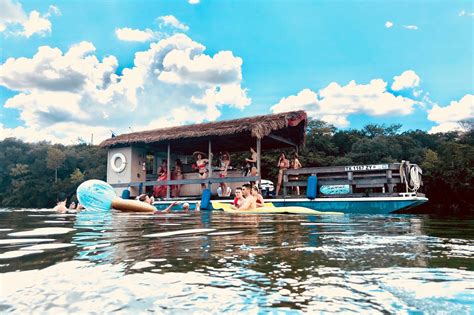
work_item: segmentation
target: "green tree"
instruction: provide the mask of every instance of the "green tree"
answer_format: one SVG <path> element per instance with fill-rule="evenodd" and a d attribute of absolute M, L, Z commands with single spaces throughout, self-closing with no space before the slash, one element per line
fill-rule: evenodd
<path fill-rule="evenodd" d="M 47 167 L 50 169 L 55 170 L 55 183 L 57 183 L 58 178 L 57 171 L 63 164 L 66 158 L 66 155 L 59 149 L 54 147 L 50 147 L 47 152 Z"/>

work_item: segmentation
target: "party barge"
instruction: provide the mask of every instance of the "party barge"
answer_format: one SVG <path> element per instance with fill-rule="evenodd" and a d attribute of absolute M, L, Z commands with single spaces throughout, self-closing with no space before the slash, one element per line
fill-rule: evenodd
<path fill-rule="evenodd" d="M 304 111 L 291 112 L 247 118 L 158 129 L 119 135 L 106 140 L 100 145 L 108 148 L 107 180 L 120 196 L 133 197 L 145 193 L 155 196 L 154 206 L 162 210 L 176 200 L 189 202 L 191 209 L 201 200 L 201 209 L 218 210 L 234 201 L 235 189 L 247 183 L 258 183 L 266 203 L 276 207 L 300 206 L 323 212 L 385 214 L 418 206 L 428 200 L 419 190 L 422 185 L 421 177 L 422 171 L 417 165 L 408 162 L 368 165 L 329 166 L 325 167 L 300 167 L 297 153 L 304 144 L 308 117 Z M 271 181 L 262 178 L 261 174 L 272 174 L 279 177 L 276 189 Z M 273 169 L 262 169 L 261 157 L 270 162 L 265 164 Z M 280 152 L 290 153 L 288 157 Z"/>

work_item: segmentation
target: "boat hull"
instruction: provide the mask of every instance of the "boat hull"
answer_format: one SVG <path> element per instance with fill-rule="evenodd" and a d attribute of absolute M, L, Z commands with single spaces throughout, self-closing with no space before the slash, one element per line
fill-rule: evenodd
<path fill-rule="evenodd" d="M 368 197 L 364 198 L 324 198 L 311 200 L 306 198 L 293 199 L 273 199 L 265 200 L 266 203 L 271 203 L 276 207 L 293 207 L 293 206 L 309 208 L 320 212 L 340 212 L 348 214 L 387 214 L 402 210 L 406 210 L 421 205 L 429 200 L 424 197 Z M 158 210 L 163 210 L 173 201 L 159 201 L 154 203 Z M 197 200 L 189 201 L 191 210 L 193 209 Z M 223 203 L 230 203 L 230 200 L 218 200 Z M 213 209 L 211 204 L 211 210 L 221 210 L 219 209 Z"/>

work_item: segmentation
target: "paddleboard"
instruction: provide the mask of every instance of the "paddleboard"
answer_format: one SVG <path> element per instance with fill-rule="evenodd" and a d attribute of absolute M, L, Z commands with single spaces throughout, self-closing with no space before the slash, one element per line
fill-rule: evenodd
<path fill-rule="evenodd" d="M 218 202 L 212 202 L 214 209 L 221 209 L 225 212 L 231 213 L 250 214 L 297 214 L 320 215 L 341 215 L 344 213 L 338 212 L 323 212 L 315 210 L 308 208 L 296 206 L 280 207 L 276 207 L 270 203 L 269 205 L 265 204 L 265 206 L 256 209 L 248 210 L 235 210 L 231 208 L 231 204 L 229 204 Z"/>

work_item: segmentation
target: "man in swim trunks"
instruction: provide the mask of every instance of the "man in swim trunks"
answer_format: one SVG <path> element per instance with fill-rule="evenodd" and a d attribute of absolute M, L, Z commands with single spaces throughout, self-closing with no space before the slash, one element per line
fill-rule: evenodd
<path fill-rule="evenodd" d="M 242 205 L 245 200 L 242 195 L 242 189 L 241 187 L 237 187 L 235 190 L 235 197 L 233 202 L 231 208 L 235 210 L 235 209 L 239 209 L 241 205 Z"/>
<path fill-rule="evenodd" d="M 251 191 L 252 187 L 250 184 L 244 184 L 242 187 L 242 193 L 244 198 L 245 198 L 244 202 L 240 208 L 238 209 L 241 210 L 252 210 L 257 208 L 256 203 L 256 199 L 251 195 Z"/>

